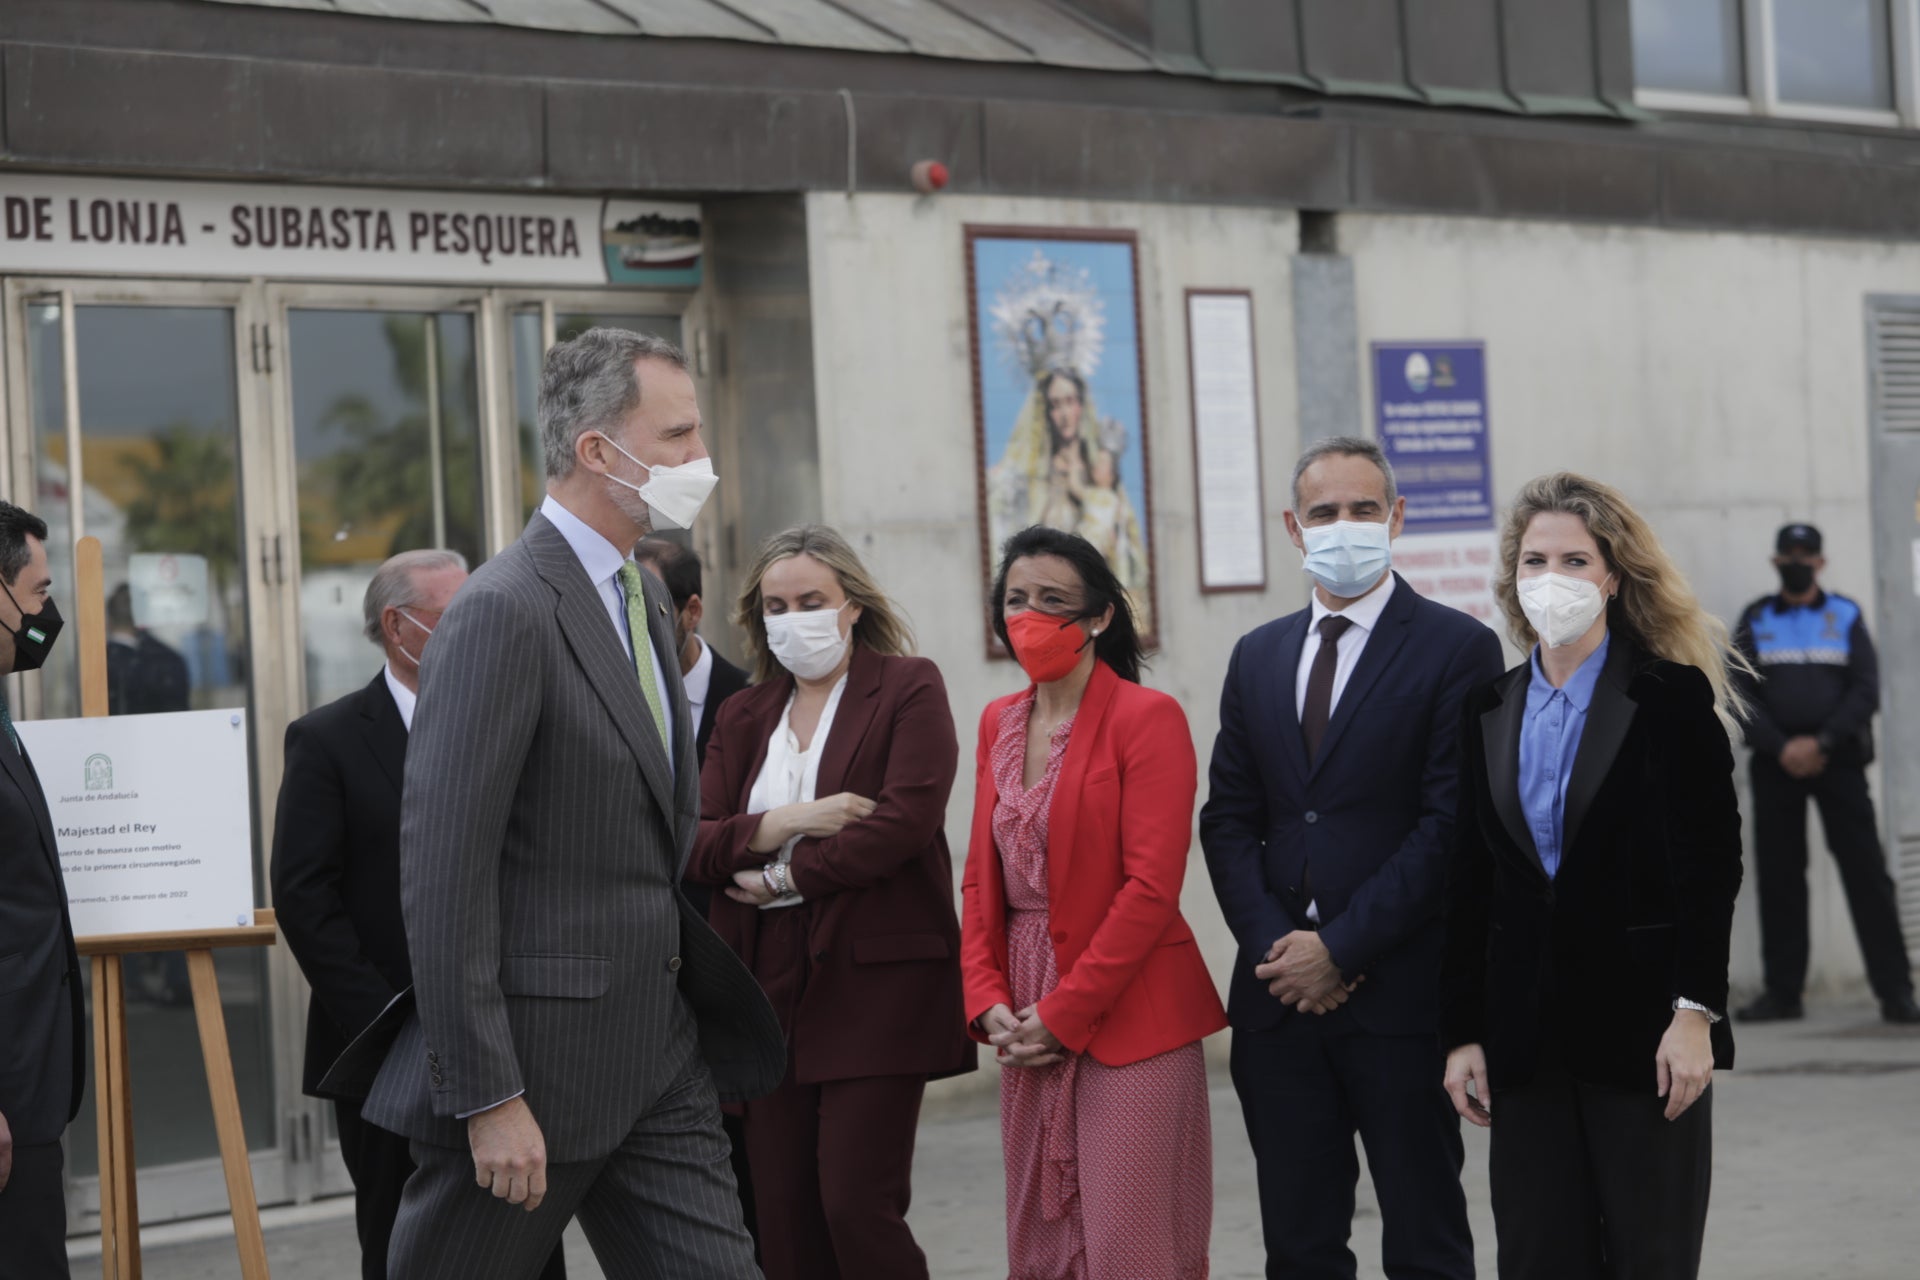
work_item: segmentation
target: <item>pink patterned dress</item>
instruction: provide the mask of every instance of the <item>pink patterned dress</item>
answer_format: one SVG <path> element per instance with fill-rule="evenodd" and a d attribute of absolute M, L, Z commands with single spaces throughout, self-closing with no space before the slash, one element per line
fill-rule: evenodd
<path fill-rule="evenodd" d="M 1212 1211 L 1211 1133 L 1204 1059 L 1198 1041 L 1135 1064 L 1112 1068 L 1081 1054 L 1049 1067 L 1004 1069 L 1000 1081 L 1011 1280 L 1205 1280 Z M 1050 804 L 1071 736 L 1072 719 L 1054 731 L 1044 777 L 1030 790 L 1023 785 L 1026 736 L 1034 700 L 1031 693 L 1003 711 L 991 757 L 998 796 L 992 822 L 1006 889 L 1010 981 L 1017 1013 L 1052 991 L 1060 982 L 1047 913 L 1047 848 Z"/>

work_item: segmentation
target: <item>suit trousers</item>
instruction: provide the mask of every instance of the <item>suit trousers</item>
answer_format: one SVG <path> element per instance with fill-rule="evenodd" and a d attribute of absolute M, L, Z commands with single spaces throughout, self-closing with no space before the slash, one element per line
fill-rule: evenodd
<path fill-rule="evenodd" d="M 65 1280 L 70 1275 L 66 1246 L 66 1215 L 62 1149 L 59 1142 L 14 1146 L 12 1172 L 4 1190 L 0 1190 L 0 1280 Z"/>
<path fill-rule="evenodd" d="M 1498 1243 L 1498 1273 L 1501 1280 L 1693 1280 L 1698 1276 L 1711 1181 L 1711 1088 L 1676 1121 L 1664 1119 L 1664 1099 L 1577 1081 L 1560 1069 L 1548 1069 L 1528 1085 L 1494 1093 L 1489 1177 Z"/>
<path fill-rule="evenodd" d="M 1371 1034 L 1356 1023 L 1348 1005 L 1325 1015 L 1291 1013 L 1271 1029 L 1234 1031 L 1230 1065 L 1255 1158 L 1269 1280 L 1355 1280 L 1358 1262 L 1348 1246 L 1359 1171 L 1355 1135 L 1364 1143 L 1383 1222 L 1383 1267 L 1388 1280 L 1473 1280 L 1473 1247 L 1460 1175 L 1465 1156 L 1458 1120 L 1443 1087 L 1444 1059 L 1433 1034 L 1400 1036 Z"/>
<path fill-rule="evenodd" d="M 926 1280 L 929 1265 L 906 1224 L 913 1152 L 925 1079 L 920 1076 L 881 1076 L 807 1084 L 796 1082 L 791 1051 L 787 1072 L 778 1090 L 745 1104 L 745 1131 L 757 1213 L 760 1254 L 768 1280 Z M 798 1010 L 812 969 L 808 949 L 810 905 L 764 911 L 757 923 L 754 971 L 791 1042 Z"/>
<path fill-rule="evenodd" d="M 1912 995 L 1913 987 L 1893 883 L 1888 873 L 1864 768 L 1834 764 L 1812 779 L 1793 779 L 1777 762 L 1756 754 L 1751 763 L 1756 861 L 1759 881 L 1764 979 L 1768 992 L 1784 1000 L 1797 1001 L 1802 997 L 1809 956 L 1807 800 L 1816 802 L 1828 844 L 1840 874 L 1872 989 L 1882 1002 Z"/>
<path fill-rule="evenodd" d="M 751 1239 L 742 1223 L 714 1086 L 705 1063 L 696 1059 L 634 1126 L 620 1146 L 599 1159 L 548 1165 L 546 1198 L 531 1214 L 477 1186 L 471 1152 L 414 1141 L 409 1149 L 418 1169 L 407 1181 L 389 1252 L 389 1274 L 396 1280 L 534 1280 L 553 1254 L 569 1221 L 577 1216 L 607 1280 L 759 1280 Z"/>
<path fill-rule="evenodd" d="M 355 1189 L 355 1219 L 361 1250 L 361 1280 L 387 1280 L 390 1241 L 406 1183 L 415 1168 L 407 1139 L 362 1119 L 358 1101 L 336 1100 L 334 1106 L 342 1158 Z M 557 1244 L 540 1275 L 540 1280 L 566 1280 L 564 1249 Z"/>

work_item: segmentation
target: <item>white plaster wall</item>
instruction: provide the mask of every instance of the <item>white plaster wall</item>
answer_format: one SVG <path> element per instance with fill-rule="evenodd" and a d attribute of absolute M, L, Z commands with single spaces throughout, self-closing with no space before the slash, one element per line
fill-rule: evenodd
<path fill-rule="evenodd" d="M 1162 650 L 1145 682 L 1178 696 L 1186 707 L 1203 773 L 1217 725 L 1217 700 L 1233 641 L 1256 624 L 1304 604 L 1303 580 L 1280 518 L 1296 442 L 1288 264 L 1298 240 L 1293 212 L 993 198 L 814 195 L 808 213 L 823 507 L 827 520 L 853 539 L 879 580 L 911 616 L 923 653 L 940 663 L 952 699 L 963 759 L 947 821 L 957 872 L 964 858 L 973 799 L 974 750 L 979 716 L 987 702 L 1025 683 L 1012 662 L 987 660 L 985 646 L 983 553 L 977 517 L 976 457 L 963 232 L 965 223 L 1117 227 L 1137 230 L 1151 466 L 1152 527 Z M 1203 286 L 1244 287 L 1253 290 L 1269 529 L 1269 588 L 1264 594 L 1200 595 L 1183 290 Z M 1234 951 L 1195 843 L 1182 903 L 1217 980 L 1224 976 Z"/>
<path fill-rule="evenodd" d="M 1298 231 L 1292 211 L 977 197 L 813 194 L 807 203 L 823 508 L 913 618 L 923 652 L 941 664 L 953 702 L 963 756 L 947 826 L 957 868 L 965 855 L 976 725 L 984 703 L 1022 683 L 1013 665 L 986 659 L 963 231 L 965 223 L 1133 228 L 1138 234 L 1151 458 L 1152 525 L 1163 648 L 1147 679 L 1185 704 L 1203 769 L 1217 725 L 1217 696 L 1232 643 L 1249 628 L 1304 604 L 1305 586 L 1281 519 L 1298 442 L 1293 324 L 1288 270 Z M 1340 249 L 1354 258 L 1361 346 L 1376 339 L 1480 339 L 1487 342 L 1494 481 L 1503 502 L 1531 475 L 1568 467 L 1618 484 L 1652 520 L 1710 608 L 1728 620 L 1772 583 L 1771 534 L 1788 519 L 1811 519 L 1826 531 L 1830 584 L 1873 609 L 1863 297 L 1870 292 L 1920 292 L 1920 247 L 1464 219 L 1354 215 L 1341 218 Z M 1199 593 L 1184 288 L 1243 286 L 1255 294 L 1270 583 L 1265 593 L 1205 596 Z M 1845 906 L 1816 829 L 1813 833 L 1814 988 L 1857 989 L 1862 969 Z M 1219 982 L 1234 952 L 1195 844 L 1183 905 Z M 1736 988 L 1759 982 L 1751 866 L 1733 941 Z"/>
<path fill-rule="evenodd" d="M 1826 535 L 1827 586 L 1857 598 L 1874 618 L 1864 297 L 1871 293 L 1920 292 L 1920 247 L 1783 237 L 1676 232 L 1450 218 L 1342 217 L 1340 247 L 1354 258 L 1361 339 L 1479 338 L 1487 342 L 1494 481 L 1503 502 L 1534 475 L 1562 468 L 1585 472 L 1619 486 L 1651 520 L 1709 609 L 1731 624 L 1748 601 L 1778 585 L 1768 561 L 1776 528 L 1791 519 L 1811 519 Z M 1812 987 L 1817 991 L 1858 990 L 1864 973 L 1843 897 L 1815 823 L 1811 832 Z M 1732 943 L 1735 988 L 1756 989 L 1760 979 L 1756 884 L 1750 855 Z M 1884 664 L 1905 660 L 1902 638 L 1878 637 Z M 1371 370 L 1363 399 L 1372 413 Z"/>

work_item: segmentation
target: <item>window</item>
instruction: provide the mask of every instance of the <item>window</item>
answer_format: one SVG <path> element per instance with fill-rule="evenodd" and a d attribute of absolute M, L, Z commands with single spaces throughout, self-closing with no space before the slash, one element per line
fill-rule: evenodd
<path fill-rule="evenodd" d="M 1637 80 L 1642 87 L 1680 92 L 1744 97 L 1746 93 L 1743 46 L 1742 0 L 1633 0 L 1631 12 Z"/>
<path fill-rule="evenodd" d="M 1729 112 L 1864 125 L 1920 127 L 1920 0 L 1631 0 L 1638 103 L 1654 109 Z"/>

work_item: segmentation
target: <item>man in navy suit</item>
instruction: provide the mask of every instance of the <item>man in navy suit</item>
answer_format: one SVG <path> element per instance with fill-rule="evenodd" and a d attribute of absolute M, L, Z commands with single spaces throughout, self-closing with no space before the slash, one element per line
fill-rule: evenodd
<path fill-rule="evenodd" d="M 1257 629 L 1238 642 L 1226 680 L 1200 835 L 1218 897 L 1239 948 L 1229 990 L 1233 1076 L 1256 1157 L 1269 1280 L 1352 1280 L 1358 1267 L 1348 1244 L 1358 1176 L 1355 1134 L 1365 1143 L 1383 1219 L 1383 1265 L 1390 1280 L 1473 1277 L 1473 1250 L 1459 1174 L 1465 1156 L 1456 1117 L 1442 1086 L 1444 1062 L 1437 1040 L 1443 889 L 1456 801 L 1460 709 L 1469 690 L 1503 671 L 1502 648 L 1491 630 L 1464 614 L 1422 598 L 1390 571 L 1391 542 L 1404 524 L 1404 505 L 1385 455 L 1370 441 L 1337 437 L 1314 443 L 1296 464 L 1287 528 L 1316 584 L 1310 607 Z"/>

